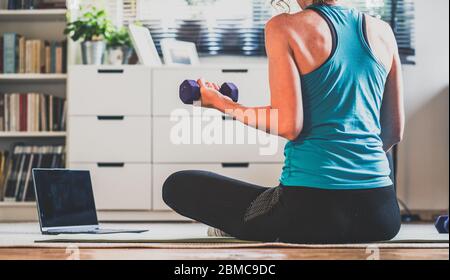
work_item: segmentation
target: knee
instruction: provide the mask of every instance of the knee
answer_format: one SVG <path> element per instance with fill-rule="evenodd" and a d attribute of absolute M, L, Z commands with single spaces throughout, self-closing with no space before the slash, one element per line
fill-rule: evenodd
<path fill-rule="evenodd" d="M 173 208 L 175 204 L 176 204 L 180 197 L 183 197 L 182 193 L 181 195 L 182 188 L 184 184 L 186 173 L 185 171 L 181 171 L 173 174 L 168 177 L 164 183 L 162 189 L 162 196 L 163 200 L 169 207 Z"/>
<path fill-rule="evenodd" d="M 400 212 L 397 217 L 393 219 L 392 223 L 386 228 L 388 228 L 385 232 L 385 237 L 384 235 L 383 241 L 387 241 L 392 240 L 400 233 L 401 227 L 401 217 Z"/>

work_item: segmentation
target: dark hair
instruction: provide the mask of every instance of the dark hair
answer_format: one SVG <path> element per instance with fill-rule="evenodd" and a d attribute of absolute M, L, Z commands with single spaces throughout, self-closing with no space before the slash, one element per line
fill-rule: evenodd
<path fill-rule="evenodd" d="M 290 8 L 289 3 L 284 0 L 271 0 L 271 4 L 275 7 L 284 8 L 288 10 L 290 10 Z M 325 3 L 329 2 L 333 0 L 313 0 L 313 4 L 327 4 Z"/>

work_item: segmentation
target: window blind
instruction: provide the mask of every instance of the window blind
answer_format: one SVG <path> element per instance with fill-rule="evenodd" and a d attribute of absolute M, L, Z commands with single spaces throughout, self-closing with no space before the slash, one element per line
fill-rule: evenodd
<path fill-rule="evenodd" d="M 114 19 L 114 23 L 126 25 L 131 23 L 138 22 L 149 28 L 160 54 L 160 40 L 167 38 L 193 42 L 197 45 L 198 50 L 201 55 L 232 54 L 248 55 L 250 56 L 265 55 L 264 36 L 264 28 L 266 23 L 277 11 L 269 4 L 270 0 L 103 0 L 108 11 Z M 388 22 L 392 27 L 398 42 L 400 55 L 403 63 L 414 64 L 415 49 L 414 40 L 414 0 L 340 0 L 346 4 L 354 7 L 359 10 Z M 98 0 L 85 0 L 86 3 L 98 2 Z M 294 5 L 292 11 L 299 10 Z M 291 4 L 297 1 L 291 0 Z"/>
<path fill-rule="evenodd" d="M 271 6 L 264 0 L 245 1 L 241 0 L 207 0 L 198 5 L 190 5 L 184 0 L 137 0 L 137 10 L 135 19 L 129 19 L 128 22 L 137 21 L 148 27 L 153 37 L 158 50 L 160 51 L 160 39 L 173 38 L 178 40 L 194 42 L 200 54 L 206 55 L 227 54 L 258 55 L 264 55 L 264 27 L 266 22 L 273 15 Z"/>
<path fill-rule="evenodd" d="M 399 45 L 399 50 L 402 60 L 406 64 L 415 64 L 415 27 L 414 23 L 415 15 L 414 3 L 413 0 L 393 0 L 392 11 L 391 10 L 392 15 L 390 23 L 393 28 L 395 34 Z"/>

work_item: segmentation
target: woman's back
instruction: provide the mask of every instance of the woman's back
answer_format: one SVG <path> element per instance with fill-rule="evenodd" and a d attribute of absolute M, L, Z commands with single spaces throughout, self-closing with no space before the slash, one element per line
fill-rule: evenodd
<path fill-rule="evenodd" d="M 301 75 L 301 83 L 304 121 L 302 132 L 296 140 L 288 143 L 285 150 L 286 160 L 281 179 L 282 184 L 286 186 L 301 186 L 331 189 L 359 189 L 385 187 L 393 184 L 389 177 L 391 173 L 381 138 L 381 126 L 380 115 L 386 81 L 392 64 L 395 44 L 395 40 L 386 32 L 387 26 L 380 21 L 367 17 L 353 9 L 340 6 L 314 5 L 303 12 L 285 18 L 288 38 L 297 67 Z"/>

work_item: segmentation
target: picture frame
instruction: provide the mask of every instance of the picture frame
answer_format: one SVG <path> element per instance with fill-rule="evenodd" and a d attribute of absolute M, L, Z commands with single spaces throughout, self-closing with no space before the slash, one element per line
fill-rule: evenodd
<path fill-rule="evenodd" d="M 193 42 L 178 41 L 174 39 L 162 39 L 161 42 L 161 48 L 163 55 L 165 65 L 176 65 L 180 66 L 197 65 L 200 63 L 196 46 Z"/>
<path fill-rule="evenodd" d="M 133 25 L 129 25 L 129 33 L 134 47 L 138 56 L 140 63 L 146 66 L 161 66 L 162 62 L 157 51 L 156 46 L 151 35 L 149 30 L 144 27 Z"/>

